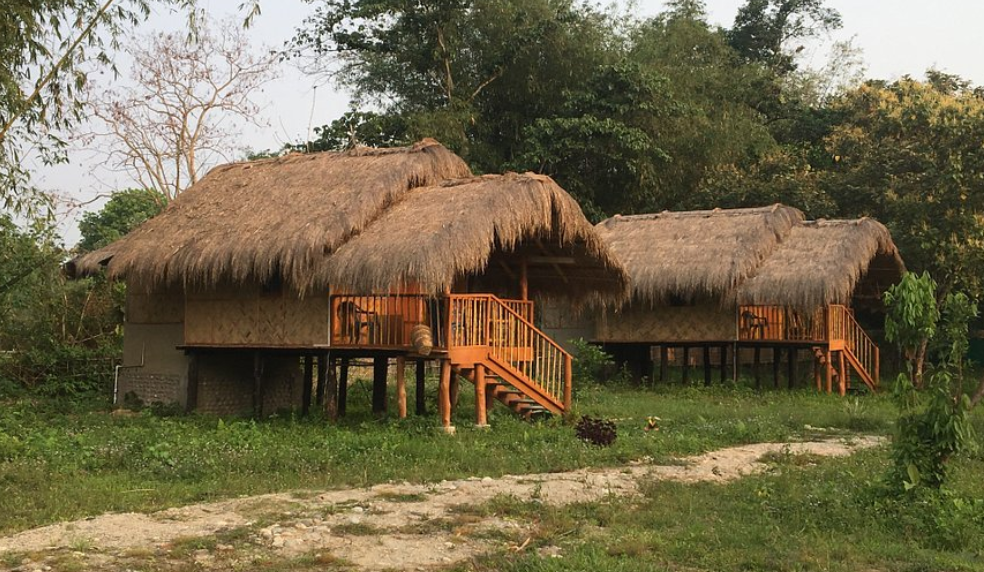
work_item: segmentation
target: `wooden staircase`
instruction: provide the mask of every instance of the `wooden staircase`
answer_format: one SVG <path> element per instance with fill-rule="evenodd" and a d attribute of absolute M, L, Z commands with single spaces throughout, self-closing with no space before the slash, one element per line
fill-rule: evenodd
<path fill-rule="evenodd" d="M 839 394 L 844 395 L 851 387 L 852 372 L 873 392 L 878 390 L 880 371 L 880 358 L 879 349 L 855 319 L 849 308 L 841 305 L 830 305 L 828 315 L 828 341 L 827 364 L 828 370 L 833 369 L 837 376 Z"/>
<path fill-rule="evenodd" d="M 516 301 L 507 301 L 490 294 L 451 295 L 447 329 L 450 333 L 448 354 L 453 370 L 476 386 L 476 421 L 480 426 L 487 423 L 487 412 L 494 399 L 528 420 L 542 414 L 560 415 L 570 410 L 572 385 L 571 376 L 572 356 L 532 324 L 532 314 L 517 306 Z"/>

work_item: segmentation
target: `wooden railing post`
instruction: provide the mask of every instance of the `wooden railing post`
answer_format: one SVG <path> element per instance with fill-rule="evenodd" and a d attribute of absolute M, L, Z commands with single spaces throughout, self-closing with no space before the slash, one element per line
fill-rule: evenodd
<path fill-rule="evenodd" d="M 476 408 L 476 425 L 479 427 L 488 427 L 487 416 L 487 389 L 485 371 L 484 365 L 476 363 L 474 371 L 474 379 L 476 390 L 475 404 Z"/>
<path fill-rule="evenodd" d="M 874 381 L 876 387 L 880 385 L 880 348 L 876 345 L 874 345 Z"/>
<path fill-rule="evenodd" d="M 441 363 L 439 387 L 439 407 L 443 429 L 448 433 L 454 433 L 454 429 L 451 423 L 451 406 L 450 393 L 451 371 L 451 362 L 447 359 L 442 359 Z"/>
<path fill-rule="evenodd" d="M 570 413 L 572 406 L 572 392 L 573 388 L 572 377 L 572 356 L 568 354 L 564 355 L 563 373 L 564 379 L 563 402 L 565 413 Z"/>

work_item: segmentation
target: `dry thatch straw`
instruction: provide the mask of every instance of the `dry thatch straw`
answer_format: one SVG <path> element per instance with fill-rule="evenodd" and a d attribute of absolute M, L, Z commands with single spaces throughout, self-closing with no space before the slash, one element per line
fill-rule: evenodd
<path fill-rule="evenodd" d="M 630 278 L 631 298 L 654 304 L 675 297 L 690 300 L 707 297 L 718 298 L 725 302 L 733 297 L 733 291 L 740 283 L 754 273 L 771 254 L 793 226 L 802 222 L 805 216 L 797 209 L 777 204 L 770 207 L 742 209 L 677 212 L 629 216 L 615 216 L 596 225 L 600 235 L 626 269 Z"/>
<path fill-rule="evenodd" d="M 583 300 L 599 296 L 608 300 L 623 294 L 627 281 L 625 272 L 596 234 L 576 202 L 548 176 L 511 173 L 449 181 L 437 186 L 414 189 L 356 237 L 344 244 L 330 257 L 325 273 L 317 280 L 361 292 L 382 292 L 409 283 L 417 284 L 428 293 L 436 293 L 453 286 L 457 277 L 481 274 L 482 286 L 515 287 L 520 261 L 526 258 L 530 290 L 544 296 L 560 296 Z"/>
<path fill-rule="evenodd" d="M 831 304 L 848 304 L 863 279 L 866 283 L 865 294 L 875 297 L 900 278 L 904 270 L 904 265 L 886 227 L 873 219 L 863 218 L 858 220 L 821 220 L 794 226 L 789 235 L 750 279 L 738 288 L 737 299 L 740 304 L 775 304 L 810 309 Z"/>
<path fill-rule="evenodd" d="M 107 265 L 110 277 L 146 284 L 157 284 L 213 286 L 223 280 L 264 282 L 278 275 L 300 292 L 325 285 L 313 282 L 329 253 L 370 224 L 388 207 L 416 187 L 471 174 L 465 162 L 435 141 L 425 140 L 407 149 L 359 149 L 341 153 L 295 154 L 273 159 L 225 165 L 214 169 L 198 183 L 177 198 L 159 215 L 117 242 L 72 261 L 68 266 L 69 274 L 92 274 Z"/>

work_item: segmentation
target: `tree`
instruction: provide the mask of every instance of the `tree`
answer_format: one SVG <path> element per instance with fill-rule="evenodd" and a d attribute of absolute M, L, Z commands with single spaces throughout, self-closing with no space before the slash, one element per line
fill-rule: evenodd
<path fill-rule="evenodd" d="M 984 99 L 966 88 L 948 94 L 927 83 L 906 79 L 887 85 L 869 83 L 835 100 L 830 107 L 836 118 L 825 145 L 830 162 L 823 175 L 825 191 L 838 203 L 839 214 L 846 216 L 873 216 L 887 223 L 909 268 L 917 272 L 928 271 L 938 282 L 936 298 L 940 305 L 949 293 L 961 290 L 975 300 L 984 295 L 984 223 L 979 214 L 984 211 L 984 136 Z"/>
<path fill-rule="evenodd" d="M 324 0 L 316 13 L 298 33 L 293 42 L 293 53 L 312 57 L 316 69 L 326 72 L 354 93 L 356 106 L 376 105 L 378 113 L 405 127 L 405 138 L 435 137 L 463 156 L 476 171 L 496 171 L 517 155 L 526 127 L 562 105 L 560 99 L 565 90 L 578 87 L 585 72 L 614 61 L 618 39 L 607 16 L 569 0 Z"/>
<path fill-rule="evenodd" d="M 82 137 L 90 142 L 96 139 L 107 142 L 106 151 L 109 163 L 127 172 L 142 187 L 154 190 L 170 200 L 196 181 L 208 167 L 223 159 L 227 160 L 237 146 L 238 132 L 233 126 L 242 121 L 254 121 L 258 109 L 252 98 L 274 74 L 275 57 L 271 54 L 258 54 L 253 51 L 243 30 L 229 23 L 214 26 L 206 21 L 200 24 L 193 42 L 176 33 L 159 33 L 147 38 L 135 38 L 125 50 L 134 60 L 129 74 L 134 86 L 91 90 L 89 100 L 97 124 Z"/>
<path fill-rule="evenodd" d="M 779 76 L 784 76 L 796 69 L 795 54 L 802 50 L 802 46 L 790 46 L 790 43 L 811 38 L 828 31 L 839 29 L 842 24 L 840 15 L 836 10 L 826 7 L 824 0 L 746 0 L 745 4 L 740 7 L 728 36 L 731 45 L 739 55 L 749 61 L 763 64 Z"/>
<path fill-rule="evenodd" d="M 92 62 L 110 65 L 110 50 L 118 47 L 121 34 L 145 19 L 150 9 L 150 0 L 8 0 L 0 12 L 0 114 L 0 201 L 5 209 L 33 214 L 46 205 L 48 199 L 31 185 L 29 172 L 25 167 L 25 159 L 32 154 L 47 164 L 65 161 L 62 132 L 82 120 L 84 105 L 80 95 L 87 79 L 85 64 Z M 164 0 L 166 4 L 178 5 L 188 10 L 189 18 L 194 17 L 194 0 Z M 258 9 L 254 1 L 250 15 Z"/>
<path fill-rule="evenodd" d="M 160 212 L 166 203 L 165 197 L 156 191 L 144 189 L 129 189 L 113 193 L 101 211 L 85 213 L 78 226 L 82 237 L 77 247 L 81 252 L 89 252 L 103 247 L 121 238 L 142 223 Z"/>

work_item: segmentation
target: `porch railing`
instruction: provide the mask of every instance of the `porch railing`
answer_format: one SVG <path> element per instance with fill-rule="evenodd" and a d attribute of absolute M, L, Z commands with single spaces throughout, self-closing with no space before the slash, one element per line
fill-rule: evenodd
<path fill-rule="evenodd" d="M 873 379 L 873 383 L 877 385 L 878 381 L 880 365 L 879 348 L 855 319 L 850 309 L 842 305 L 831 305 L 829 309 L 829 336 L 833 349 L 834 343 L 841 344 L 843 348 L 849 351 L 868 375 Z"/>
<path fill-rule="evenodd" d="M 746 305 L 739 307 L 739 340 L 794 341 L 824 341 L 828 339 L 827 310 L 822 308 L 812 312 L 804 312 L 780 306 L 760 306 Z"/>

